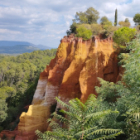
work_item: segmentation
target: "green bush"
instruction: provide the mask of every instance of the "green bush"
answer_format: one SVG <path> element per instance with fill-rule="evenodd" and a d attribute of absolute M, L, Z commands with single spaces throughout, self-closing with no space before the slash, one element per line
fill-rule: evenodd
<path fill-rule="evenodd" d="M 79 26 L 76 30 L 77 34 L 75 35 L 78 37 L 82 37 L 84 39 L 82 40 L 87 40 L 91 38 L 92 34 L 91 30 L 90 30 L 83 26 Z"/>
<path fill-rule="evenodd" d="M 21 112 L 25 111 L 24 106 L 31 104 L 32 99 L 35 91 L 39 76 L 40 72 L 44 69 L 46 64 L 49 64 L 50 60 L 54 58 L 56 53 L 56 49 L 52 49 L 50 50 L 46 50 L 42 51 L 38 50 L 31 53 L 26 53 L 16 56 L 8 56 L 0 55 L 0 124 L 3 128 L 8 130 L 11 129 L 13 130 L 16 126 L 17 124 L 16 119 L 21 113 Z M 14 124 L 12 125 L 9 124 Z"/>
<path fill-rule="evenodd" d="M 99 35 L 104 32 L 103 31 L 103 30 L 101 25 L 99 24 L 91 24 L 91 30 L 93 35 Z"/>
<path fill-rule="evenodd" d="M 121 28 L 120 28 L 114 32 L 114 34 L 113 38 L 114 42 L 118 45 L 118 47 L 126 49 L 124 48 L 126 48 L 126 44 L 128 43 L 135 37 L 136 33 L 136 29 L 135 28 L 123 27 Z"/>

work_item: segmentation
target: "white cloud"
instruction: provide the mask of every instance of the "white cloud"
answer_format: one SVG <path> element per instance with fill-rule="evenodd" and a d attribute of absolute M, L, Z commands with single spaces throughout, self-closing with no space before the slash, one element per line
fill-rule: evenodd
<path fill-rule="evenodd" d="M 31 43 L 40 44 L 46 45 L 52 47 L 58 47 L 61 38 L 66 34 L 66 30 L 69 29 L 70 24 L 71 24 L 76 12 L 79 11 L 84 11 L 89 7 L 93 7 L 99 11 L 100 15 L 100 17 L 105 16 L 107 16 L 113 23 L 114 21 L 114 16 L 116 7 L 118 10 L 118 21 L 123 20 L 127 17 L 128 17 L 131 22 L 132 25 L 134 25 L 133 18 L 134 15 L 139 12 L 140 1 L 138 0 L 132 0 L 132 2 L 129 0 L 119 0 L 115 1 L 109 0 L 100 0 L 96 1 L 90 0 L 77 0 L 56 0 L 58 1 L 53 0 L 49 1 L 50 0 L 15 0 L 11 2 L 11 0 L 6 0 L 2 1 L 2 0 L 0 2 L 0 35 L 1 39 L 8 40 L 10 39 L 22 41 L 30 41 Z"/>
<path fill-rule="evenodd" d="M 18 35 L 16 34 L 20 34 L 22 33 L 18 31 L 14 31 L 6 29 L 0 29 L 0 35 L 1 33 L 4 34 L 13 34 Z"/>

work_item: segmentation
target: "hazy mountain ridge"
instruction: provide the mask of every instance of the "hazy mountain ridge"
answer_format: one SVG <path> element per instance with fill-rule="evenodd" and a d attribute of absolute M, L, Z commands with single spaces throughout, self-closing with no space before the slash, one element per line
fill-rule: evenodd
<path fill-rule="evenodd" d="M 50 49 L 52 48 L 42 45 L 35 45 L 29 42 L 19 41 L 0 41 L 0 54 L 19 54 L 29 52 L 29 53 L 35 50 L 41 50 Z"/>

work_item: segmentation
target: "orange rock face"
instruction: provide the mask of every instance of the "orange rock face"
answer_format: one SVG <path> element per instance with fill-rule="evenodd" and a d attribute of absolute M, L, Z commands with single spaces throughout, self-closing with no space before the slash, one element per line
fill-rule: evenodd
<path fill-rule="evenodd" d="M 50 116 L 51 113 L 55 108 L 52 107 L 57 104 L 56 108 L 61 108 L 61 106 L 56 102 L 55 97 L 59 98 L 63 101 L 67 103 L 70 99 L 77 98 L 81 99 L 82 102 L 85 102 L 90 94 L 98 95 L 95 90 L 95 86 L 100 86 L 100 84 L 96 77 L 100 77 L 106 80 L 111 82 L 115 82 L 120 79 L 119 74 L 119 70 L 117 58 L 117 54 L 113 48 L 113 42 L 111 38 L 103 39 L 97 38 L 99 37 L 94 37 L 87 41 L 83 41 L 82 38 L 77 38 L 72 35 L 68 37 L 64 37 L 61 41 L 57 51 L 56 57 L 51 60 L 50 64 L 46 68 L 40 75 L 38 83 L 33 99 L 32 104 L 29 108 L 27 113 L 23 113 L 20 117 L 20 121 L 17 132 L 21 132 L 15 134 L 17 140 L 32 140 L 36 139 L 35 133 L 34 133 L 37 129 L 43 132 L 43 131 L 47 130 L 47 125 L 46 121 Z"/>

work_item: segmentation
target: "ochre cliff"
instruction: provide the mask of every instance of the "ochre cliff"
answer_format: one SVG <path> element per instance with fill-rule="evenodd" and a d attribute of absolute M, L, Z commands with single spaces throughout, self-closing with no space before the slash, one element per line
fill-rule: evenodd
<path fill-rule="evenodd" d="M 68 37 L 64 37 L 61 41 L 57 51 L 56 57 L 51 60 L 50 64 L 46 68 L 40 75 L 37 87 L 33 98 L 32 105 L 30 105 L 27 113 L 23 112 L 20 117 L 20 122 L 19 122 L 17 130 L 13 131 L 14 132 L 9 132 L 9 138 L 12 134 L 16 136 L 15 140 L 32 140 L 36 139 L 35 133 L 34 133 L 37 129 L 43 132 L 43 131 L 47 130 L 47 120 L 50 116 L 51 112 L 55 110 L 62 107 L 56 102 L 55 98 L 56 96 L 66 103 L 71 99 L 78 97 L 83 102 L 85 102 L 90 94 L 97 94 L 95 90 L 95 86 L 100 86 L 99 82 L 96 77 L 100 77 L 108 81 L 112 82 L 116 82 L 119 78 L 119 70 L 117 58 L 117 54 L 113 48 L 113 42 L 112 38 L 102 39 L 97 37 L 93 37 L 93 38 L 87 41 L 83 41 L 82 38 L 77 38 L 72 35 Z M 4 130 L 1 135 L 5 133 L 8 134 Z"/>

